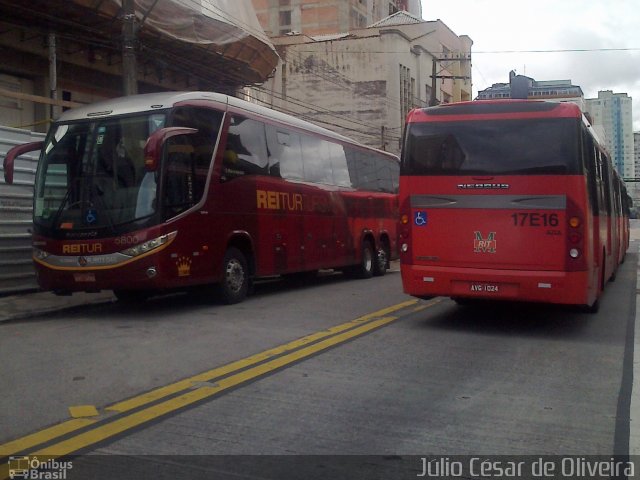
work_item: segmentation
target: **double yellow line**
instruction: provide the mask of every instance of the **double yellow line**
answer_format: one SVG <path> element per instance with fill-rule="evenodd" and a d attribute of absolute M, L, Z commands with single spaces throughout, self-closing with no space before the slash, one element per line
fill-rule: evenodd
<path fill-rule="evenodd" d="M 389 314 L 412 307 L 418 311 L 438 302 L 436 301 L 415 308 L 418 300 L 409 300 L 358 318 L 349 322 L 313 334 L 257 354 L 153 390 L 106 407 L 103 414 L 93 418 L 75 418 L 7 443 L 0 445 L 0 479 L 8 478 L 8 465 L 6 457 L 15 455 L 34 456 L 51 459 L 71 454 L 139 426 L 204 400 L 229 389 L 248 382 L 388 324 L 400 318 Z"/>

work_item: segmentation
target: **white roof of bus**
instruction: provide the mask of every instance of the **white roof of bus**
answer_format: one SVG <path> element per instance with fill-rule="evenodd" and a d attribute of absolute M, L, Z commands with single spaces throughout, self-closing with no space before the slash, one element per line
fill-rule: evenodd
<path fill-rule="evenodd" d="M 68 110 L 59 117 L 57 122 L 65 122 L 85 119 L 98 118 L 159 110 L 170 108 L 177 103 L 192 100 L 208 100 L 224 106 L 225 110 L 229 107 L 243 110 L 256 115 L 350 143 L 361 145 L 356 141 L 314 124 L 287 114 L 283 113 L 230 96 L 213 92 L 197 92 L 166 92 L 143 94 L 105 100 Z M 379 151 L 388 155 L 390 153 Z"/>

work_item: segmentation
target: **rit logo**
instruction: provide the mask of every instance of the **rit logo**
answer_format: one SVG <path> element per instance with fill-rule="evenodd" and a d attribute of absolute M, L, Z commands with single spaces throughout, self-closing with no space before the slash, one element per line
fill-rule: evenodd
<path fill-rule="evenodd" d="M 490 232 L 485 240 L 482 236 L 481 232 L 475 230 L 474 235 L 475 235 L 474 244 L 474 253 L 496 253 L 496 247 L 495 232 Z"/>

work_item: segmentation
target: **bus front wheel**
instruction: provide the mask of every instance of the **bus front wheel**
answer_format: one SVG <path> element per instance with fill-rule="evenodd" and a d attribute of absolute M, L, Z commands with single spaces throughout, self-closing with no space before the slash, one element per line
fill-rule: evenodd
<path fill-rule="evenodd" d="M 222 269 L 222 279 L 219 285 L 219 292 L 222 299 L 226 304 L 233 304 L 241 302 L 246 298 L 249 288 L 249 275 L 246 257 L 240 250 L 234 247 L 230 247 L 227 251 L 224 257 Z"/>
<path fill-rule="evenodd" d="M 134 290 L 121 290 L 117 289 L 113 291 L 115 296 L 120 303 L 131 305 L 144 302 L 146 300 L 151 296 L 151 292 L 146 291 Z"/>

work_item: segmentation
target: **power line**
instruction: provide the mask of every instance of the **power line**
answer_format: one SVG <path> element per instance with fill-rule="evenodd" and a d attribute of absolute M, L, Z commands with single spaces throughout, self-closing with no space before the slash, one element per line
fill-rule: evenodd
<path fill-rule="evenodd" d="M 493 54 L 516 53 L 571 53 L 575 52 L 579 53 L 584 52 L 604 52 L 627 51 L 640 51 L 640 47 L 622 47 L 618 48 L 585 48 L 563 49 L 544 49 L 522 50 L 496 50 L 474 51 L 470 52 L 470 55 L 481 54 Z M 336 53 L 345 54 L 364 54 L 368 53 L 391 54 L 400 54 L 407 53 L 407 50 L 394 51 L 390 50 L 345 50 Z M 452 52 L 435 52 L 429 52 L 435 56 L 450 54 Z M 317 53 L 317 50 L 298 50 L 299 52 L 310 53 Z M 452 57 L 447 60 L 458 60 L 461 58 Z M 472 61 L 471 56 L 461 59 Z"/>
<path fill-rule="evenodd" d="M 640 51 L 640 48 L 631 47 L 627 48 L 603 48 L 581 49 L 573 48 L 575 49 L 548 49 L 526 50 L 504 50 L 482 51 L 474 51 L 473 54 L 494 54 L 517 53 L 574 53 L 603 52 L 626 51 Z"/>

